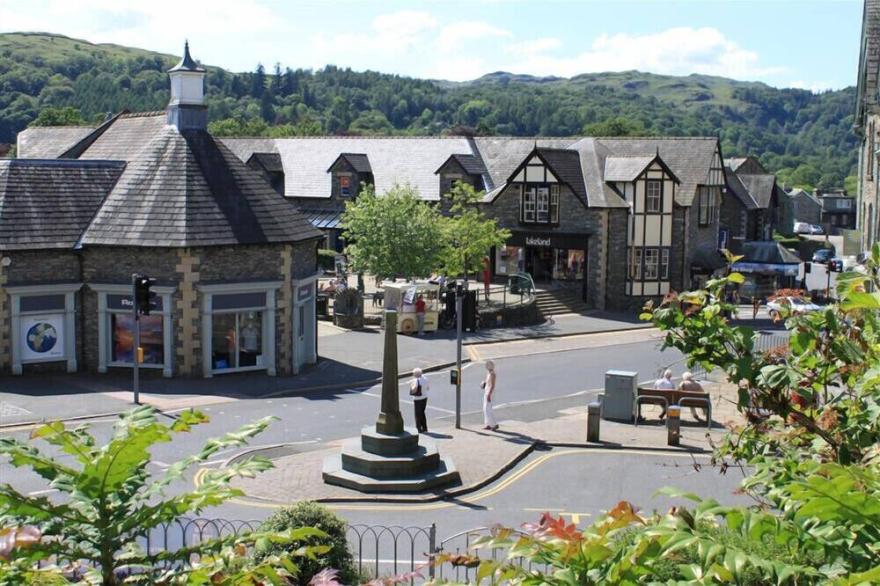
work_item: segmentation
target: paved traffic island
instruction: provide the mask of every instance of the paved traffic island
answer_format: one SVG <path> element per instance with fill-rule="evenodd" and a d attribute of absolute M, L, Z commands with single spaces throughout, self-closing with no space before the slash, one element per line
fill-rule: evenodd
<path fill-rule="evenodd" d="M 475 425 L 467 425 L 458 430 L 451 426 L 436 428 L 426 434 L 436 445 L 438 450 L 453 461 L 461 477 L 461 485 L 409 495 L 376 493 L 367 494 L 341 487 L 325 484 L 322 477 L 322 466 L 325 459 L 338 454 L 342 446 L 358 439 L 349 438 L 311 448 L 299 446 L 280 446 L 259 449 L 240 454 L 226 464 L 253 456 L 264 456 L 273 460 L 275 467 L 253 479 L 236 479 L 233 484 L 244 491 L 247 500 L 284 505 L 303 500 L 326 502 L 378 502 L 401 503 L 427 502 L 454 498 L 477 491 L 500 479 L 533 451 L 553 446 L 566 446 L 606 452 L 610 450 L 703 453 L 711 450 L 710 441 L 718 441 L 726 431 L 725 427 L 741 421 L 731 400 L 735 397 L 734 385 L 716 385 L 709 391 L 713 402 L 714 425 L 708 432 L 705 422 L 683 419 L 680 446 L 668 447 L 666 427 L 658 421 L 659 408 L 646 406 L 646 421 L 637 426 L 602 420 L 600 443 L 586 443 L 586 406 L 563 410 L 554 418 L 528 422 L 509 420 L 501 421 L 499 431 L 486 431 Z"/>

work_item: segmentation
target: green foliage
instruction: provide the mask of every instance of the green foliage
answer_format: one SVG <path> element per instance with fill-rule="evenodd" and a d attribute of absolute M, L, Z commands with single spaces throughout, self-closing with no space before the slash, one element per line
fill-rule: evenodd
<path fill-rule="evenodd" d="M 740 489 L 757 503 L 750 507 L 730 507 L 670 488 L 660 492 L 695 503 L 690 507 L 675 507 L 665 514 L 642 516 L 625 500 L 584 531 L 547 515 L 522 533 L 500 528 L 476 547 L 506 549 L 506 557 L 481 561 L 467 556 L 445 556 L 439 561 L 479 565 L 476 582 L 509 580 L 521 584 L 625 584 L 647 583 L 757 584 L 871 584 L 880 581 L 880 307 L 880 245 L 875 245 L 865 273 L 843 273 L 838 280 L 839 304 L 811 314 L 794 315 L 785 307 L 782 312 L 789 335 L 789 346 L 768 351 L 755 351 L 755 330 L 731 324 L 725 316 L 736 313 L 736 307 L 721 301 L 727 288 L 744 281 L 737 272 L 709 281 L 706 290 L 667 295 L 660 306 L 647 305 L 643 317 L 665 332 L 664 347 L 675 347 L 688 355 L 688 365 L 721 370 L 738 389 L 738 406 L 747 423 L 731 429 L 713 456 L 722 473 L 731 466 L 747 466 L 754 472 L 744 480 Z M 738 260 L 728 253 L 728 263 Z"/>
<path fill-rule="evenodd" d="M 42 109 L 36 119 L 31 122 L 29 126 L 78 126 L 87 125 L 78 109 L 71 106 L 61 108 L 46 108 Z"/>
<path fill-rule="evenodd" d="M 445 245 L 443 249 L 440 267 L 442 273 L 451 276 L 465 275 L 479 271 L 484 257 L 492 247 L 503 245 L 510 236 L 510 232 L 498 226 L 497 221 L 486 217 L 478 205 L 482 200 L 484 192 L 475 190 L 471 185 L 461 182 L 456 182 L 447 196 L 451 202 L 450 210 L 451 216 L 443 218 L 443 233 Z"/>
<path fill-rule="evenodd" d="M 207 422 L 207 417 L 196 411 L 183 411 L 172 423 L 160 423 L 153 408 L 144 405 L 121 415 L 108 442 L 100 446 L 85 426 L 70 429 L 60 422 L 50 422 L 35 429 L 27 443 L 10 437 L 0 439 L 0 453 L 15 467 L 29 468 L 60 493 L 62 498 L 24 495 L 7 483 L 0 484 L 0 528 L 28 527 L 40 536 L 23 547 L 13 547 L 6 557 L 7 563 L 0 562 L 0 582 L 14 583 L 18 579 L 48 581 L 62 578 L 66 575 L 50 568 L 42 575 L 32 575 L 34 563 L 50 561 L 63 568 L 75 563 L 85 574 L 88 583 L 109 586 L 126 583 L 175 584 L 241 584 L 257 575 L 276 585 L 284 575 L 296 575 L 297 567 L 286 557 L 275 557 L 255 565 L 240 561 L 249 546 L 259 549 L 324 536 L 318 529 L 301 529 L 284 533 L 254 533 L 238 537 L 221 537 L 174 551 L 145 552 L 137 540 L 161 525 L 243 494 L 229 485 L 232 478 L 252 476 L 272 466 L 268 460 L 253 458 L 222 469 L 208 469 L 197 489 L 170 496 L 165 491 L 190 469 L 208 460 L 222 450 L 241 446 L 268 426 L 269 417 L 208 441 L 200 451 L 173 464 L 156 478 L 149 473 L 150 451 L 157 444 L 173 442 L 175 435 L 191 431 L 194 426 Z M 55 458 L 35 447 L 40 439 L 62 454 Z M 321 548 L 300 550 L 297 555 L 314 556 L 325 551 Z M 190 565 L 193 555 L 201 559 L 198 564 Z"/>
<path fill-rule="evenodd" d="M 858 137 L 851 131 L 855 88 L 816 94 L 804 90 L 772 88 L 763 84 L 699 75 L 676 77 L 633 72 L 586 74 L 567 79 L 492 74 L 468 83 L 452 84 L 328 66 L 317 71 L 277 67 L 271 74 L 260 66 L 254 72 L 236 73 L 209 67 L 206 83 L 211 129 L 219 136 L 284 136 L 346 133 L 436 135 L 462 129 L 485 134 L 524 136 L 572 136 L 585 132 L 596 135 L 641 134 L 647 135 L 720 136 L 725 156 L 756 154 L 770 171 L 779 172 L 787 184 L 840 187 L 856 167 Z M 124 108 L 134 111 L 164 110 L 169 97 L 166 71 L 179 57 L 112 45 L 95 45 L 56 35 L 9 33 L 0 36 L 0 142 L 13 143 L 18 132 L 29 125 L 43 108 L 75 107 L 87 121 Z"/>
<path fill-rule="evenodd" d="M 334 250 L 326 249 L 318 249 L 318 265 L 320 269 L 328 271 L 334 270 L 335 266 L 335 258 L 338 253 Z"/>
<path fill-rule="evenodd" d="M 278 510 L 262 524 L 261 530 L 268 532 L 282 532 L 303 527 L 313 527 L 323 532 L 323 536 L 317 538 L 280 545 L 260 553 L 257 558 L 281 551 L 287 551 L 308 545 L 320 545 L 328 547 L 327 551 L 314 559 L 304 560 L 300 564 L 296 582 L 304 586 L 309 583 L 313 576 L 325 569 L 330 568 L 337 570 L 339 580 L 345 584 L 357 583 L 360 577 L 353 557 L 348 548 L 348 542 L 346 536 L 347 522 L 324 506 L 310 501 L 302 501 L 292 506 Z"/>
<path fill-rule="evenodd" d="M 345 227 L 344 237 L 348 243 L 346 253 L 353 272 L 365 272 L 384 278 L 400 275 L 407 278 L 426 277 L 438 267 L 443 239 L 441 218 L 437 210 L 419 198 L 415 190 L 409 186 L 395 186 L 381 196 L 377 196 L 371 185 L 364 185 L 355 200 L 347 203 L 342 223 Z"/>

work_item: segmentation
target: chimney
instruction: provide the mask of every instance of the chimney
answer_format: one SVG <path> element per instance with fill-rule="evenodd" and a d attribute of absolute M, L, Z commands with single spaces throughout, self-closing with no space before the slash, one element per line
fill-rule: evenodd
<path fill-rule="evenodd" d="M 207 109 L 204 96 L 204 83 L 206 70 L 202 67 L 191 57 L 187 40 L 184 49 L 184 54 L 180 62 L 168 71 L 171 89 L 171 98 L 167 108 L 167 123 L 175 126 L 180 130 L 207 130 Z"/>

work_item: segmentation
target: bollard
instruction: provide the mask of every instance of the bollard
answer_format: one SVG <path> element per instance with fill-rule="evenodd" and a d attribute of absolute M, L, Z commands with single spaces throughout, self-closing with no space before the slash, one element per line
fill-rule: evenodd
<path fill-rule="evenodd" d="M 680 442 L 680 405 L 670 405 L 667 410 L 666 425 L 667 423 L 667 444 L 671 446 L 679 446 Z"/>
<path fill-rule="evenodd" d="M 587 442 L 599 443 L 600 439 L 601 404 L 597 401 L 593 401 L 588 404 L 587 431 Z"/>

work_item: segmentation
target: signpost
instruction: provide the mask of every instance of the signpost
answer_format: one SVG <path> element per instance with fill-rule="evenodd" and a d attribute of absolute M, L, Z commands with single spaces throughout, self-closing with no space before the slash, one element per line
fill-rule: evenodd
<path fill-rule="evenodd" d="M 455 298 L 457 338 L 456 365 L 456 375 L 455 379 L 456 389 L 456 398 L 455 425 L 456 429 L 461 429 L 461 389 L 462 357 L 463 312 L 463 287 L 460 283 L 456 283 L 456 298 Z"/>
<path fill-rule="evenodd" d="M 132 351 L 133 369 L 133 400 L 134 404 L 140 404 L 139 395 L 139 361 L 140 339 L 138 295 L 141 275 L 137 273 L 132 273 L 132 299 L 133 333 L 133 347 Z"/>

